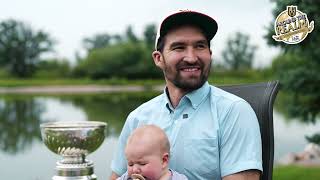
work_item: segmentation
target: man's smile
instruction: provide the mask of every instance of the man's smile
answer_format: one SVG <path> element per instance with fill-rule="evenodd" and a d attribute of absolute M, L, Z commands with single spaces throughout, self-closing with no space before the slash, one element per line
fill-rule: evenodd
<path fill-rule="evenodd" d="M 199 71 L 200 69 L 200 67 L 184 67 L 179 69 L 182 71 L 190 72 Z"/>

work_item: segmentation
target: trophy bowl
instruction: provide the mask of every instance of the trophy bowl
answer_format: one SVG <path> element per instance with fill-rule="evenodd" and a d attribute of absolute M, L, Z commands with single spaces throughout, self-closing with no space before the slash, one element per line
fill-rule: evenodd
<path fill-rule="evenodd" d="M 79 179 L 83 180 L 85 176 L 85 179 L 95 180 L 97 178 L 93 173 L 93 162 L 86 159 L 86 155 L 87 155 L 95 151 L 103 142 L 105 138 L 105 128 L 107 124 L 103 122 L 89 121 L 72 121 L 68 122 L 53 122 L 45 123 L 40 125 L 41 133 L 42 138 L 45 145 L 53 152 L 63 157 L 63 159 L 57 162 L 56 170 L 58 175 L 53 177 L 54 180 L 67 179 Z"/>
<path fill-rule="evenodd" d="M 79 154 L 87 155 L 93 152 L 103 143 L 105 136 L 105 131 L 106 123 L 93 121 L 83 121 L 79 122 L 53 122 L 45 123 L 40 125 L 42 138 L 46 146 L 53 152 L 60 155 L 64 156 L 81 155 Z"/>

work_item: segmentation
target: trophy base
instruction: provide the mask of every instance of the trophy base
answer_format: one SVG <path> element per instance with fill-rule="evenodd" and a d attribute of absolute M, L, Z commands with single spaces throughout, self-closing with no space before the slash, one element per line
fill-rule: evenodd
<path fill-rule="evenodd" d="M 57 175 L 53 176 L 52 180 L 97 180 L 97 176 L 94 173 L 94 169 L 93 164 L 92 162 L 88 162 L 81 164 L 63 164 L 59 162 L 58 161 L 56 168 L 56 174 Z"/>

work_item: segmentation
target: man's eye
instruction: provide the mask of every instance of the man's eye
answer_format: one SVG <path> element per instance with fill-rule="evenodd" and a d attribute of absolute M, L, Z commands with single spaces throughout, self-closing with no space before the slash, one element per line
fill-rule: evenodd
<path fill-rule="evenodd" d="M 139 163 L 139 165 L 143 166 L 147 164 L 148 163 Z"/>
<path fill-rule="evenodd" d="M 132 167 L 134 165 L 132 164 L 128 164 L 129 167 Z"/>
<path fill-rule="evenodd" d="M 201 49 L 206 48 L 206 45 L 204 44 L 197 44 L 196 47 Z"/>
<path fill-rule="evenodd" d="M 177 46 L 172 48 L 174 49 L 172 50 L 181 50 L 185 48 L 182 46 Z"/>

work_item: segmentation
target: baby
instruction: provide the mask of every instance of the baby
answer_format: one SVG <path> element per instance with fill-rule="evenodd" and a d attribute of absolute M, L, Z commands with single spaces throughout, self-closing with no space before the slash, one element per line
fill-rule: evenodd
<path fill-rule="evenodd" d="M 186 176 L 178 173 L 168 168 L 169 159 L 170 147 L 169 141 L 164 131 L 160 128 L 154 125 L 146 125 L 135 129 L 129 137 L 127 143 L 125 150 L 125 154 L 128 162 L 127 167 L 127 172 L 116 180 L 126 180 L 130 179 L 137 180 L 187 180 Z"/>

